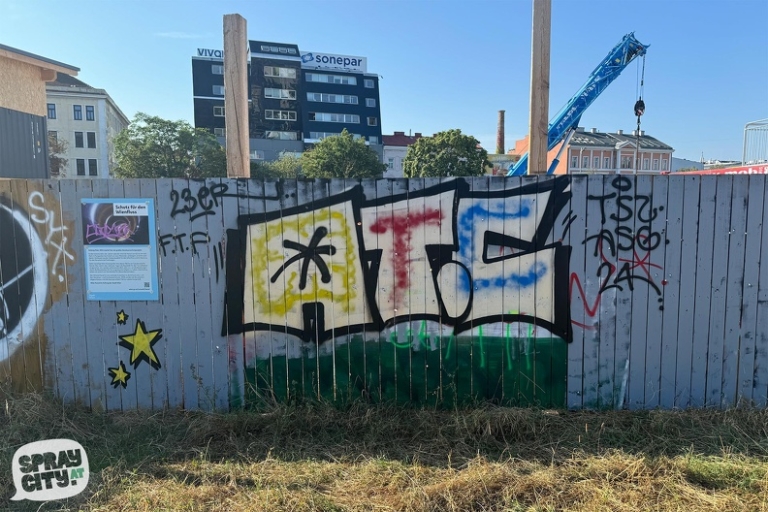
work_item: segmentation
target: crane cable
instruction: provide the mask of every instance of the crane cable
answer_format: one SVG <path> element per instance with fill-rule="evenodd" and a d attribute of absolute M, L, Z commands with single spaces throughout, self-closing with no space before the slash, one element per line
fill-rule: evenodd
<path fill-rule="evenodd" d="M 639 89 L 639 97 L 634 106 L 634 112 L 637 117 L 635 160 L 635 175 L 640 166 L 640 135 L 641 117 L 644 113 L 645 109 L 645 104 L 642 98 L 644 90 L 645 55 L 644 53 L 643 58 L 643 63 Z"/>

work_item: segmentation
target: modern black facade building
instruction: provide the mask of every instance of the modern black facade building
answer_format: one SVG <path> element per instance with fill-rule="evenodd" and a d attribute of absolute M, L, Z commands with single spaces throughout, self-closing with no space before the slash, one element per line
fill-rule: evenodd
<path fill-rule="evenodd" d="M 249 107 L 250 150 L 252 160 L 274 160 L 284 151 L 299 153 L 327 136 L 341 133 L 343 129 L 362 139 L 382 157 L 382 144 L 378 75 L 367 72 L 366 58 L 314 52 L 301 52 L 297 45 L 250 40 Z M 223 143 L 225 139 L 223 65 L 223 51 L 199 49 L 192 59 L 195 127 L 210 129 Z"/>

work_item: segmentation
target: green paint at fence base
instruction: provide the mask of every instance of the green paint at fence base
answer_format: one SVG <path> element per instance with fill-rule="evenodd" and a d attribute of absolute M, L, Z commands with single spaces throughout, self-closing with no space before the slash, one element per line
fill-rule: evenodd
<path fill-rule="evenodd" d="M 336 345 L 335 353 L 316 357 L 310 355 L 288 360 L 283 356 L 253 361 L 253 365 L 246 368 L 246 404 L 255 404 L 265 399 L 286 402 L 298 399 L 318 399 L 339 402 L 363 398 L 374 402 L 385 401 L 447 407 L 485 401 L 510 406 L 538 406 L 550 408 L 564 408 L 566 402 L 567 344 L 561 338 L 511 338 L 475 336 L 473 337 L 442 337 L 429 349 L 426 342 L 417 338 L 414 342 L 393 344 L 391 340 L 365 341 L 360 337 L 353 338 L 349 343 Z"/>

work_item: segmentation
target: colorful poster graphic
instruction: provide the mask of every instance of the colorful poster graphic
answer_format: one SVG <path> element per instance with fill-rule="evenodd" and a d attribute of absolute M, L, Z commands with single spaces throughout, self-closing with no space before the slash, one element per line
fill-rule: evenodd
<path fill-rule="evenodd" d="M 150 235 L 155 232 L 155 220 L 154 199 L 85 199 L 81 200 L 84 245 L 87 300 L 123 300 L 146 301 L 159 300 L 157 253 L 155 237 Z"/>

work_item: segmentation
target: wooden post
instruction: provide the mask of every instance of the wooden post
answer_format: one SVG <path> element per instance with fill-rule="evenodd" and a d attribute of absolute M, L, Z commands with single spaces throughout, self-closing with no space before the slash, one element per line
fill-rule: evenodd
<path fill-rule="evenodd" d="M 227 167 L 227 176 L 231 178 L 250 178 L 249 137 L 248 96 L 248 56 L 247 23 L 245 19 L 237 13 L 223 16 L 224 62 L 225 109 L 226 143 Z"/>
<path fill-rule="evenodd" d="M 529 134 L 530 141 L 529 150 L 529 174 L 543 174 L 547 172 L 548 118 L 550 59 L 551 0 L 533 0 L 532 48 L 530 107 Z"/>

